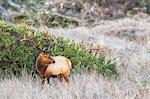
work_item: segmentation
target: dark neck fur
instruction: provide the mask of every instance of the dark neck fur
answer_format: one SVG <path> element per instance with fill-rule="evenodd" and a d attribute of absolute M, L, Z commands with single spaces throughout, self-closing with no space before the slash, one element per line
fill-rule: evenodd
<path fill-rule="evenodd" d="M 45 72 L 47 68 L 46 64 L 42 63 L 41 59 L 39 58 L 38 58 L 36 63 L 36 67 L 40 73 L 44 74 L 44 72 Z"/>

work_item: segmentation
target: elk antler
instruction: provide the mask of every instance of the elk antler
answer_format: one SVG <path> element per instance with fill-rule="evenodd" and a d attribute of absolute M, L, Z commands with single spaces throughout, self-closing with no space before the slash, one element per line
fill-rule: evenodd
<path fill-rule="evenodd" d="M 48 51 L 51 52 L 52 50 L 51 46 L 55 43 L 53 42 L 51 42 L 48 47 Z"/>
<path fill-rule="evenodd" d="M 20 41 L 26 41 L 24 40 L 29 41 L 30 41 L 34 47 L 35 48 L 40 51 L 44 51 L 41 49 L 40 49 L 34 41 L 33 38 L 29 37 L 27 38 L 25 38 Z"/>

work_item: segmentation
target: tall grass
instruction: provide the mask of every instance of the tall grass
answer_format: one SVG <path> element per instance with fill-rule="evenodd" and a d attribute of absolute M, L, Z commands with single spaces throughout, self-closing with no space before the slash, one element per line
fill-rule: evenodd
<path fill-rule="evenodd" d="M 106 50 L 106 56 L 109 58 L 115 58 L 115 62 L 117 63 L 117 67 L 119 74 L 119 78 L 115 81 L 119 87 L 120 88 L 126 90 L 134 90 L 138 89 L 149 90 L 150 86 L 150 67 L 149 69 L 150 63 L 150 55 L 149 50 L 150 52 L 150 45 L 149 47 L 150 41 L 150 32 L 149 27 L 150 25 L 149 20 L 149 16 L 146 16 L 142 14 L 143 15 L 135 16 L 132 18 L 127 18 L 110 21 L 101 21 L 97 26 L 91 27 L 79 27 L 72 29 L 49 29 L 49 33 L 58 36 L 62 35 L 66 38 L 73 40 L 79 43 L 84 42 L 86 43 L 82 46 L 86 46 L 86 48 L 92 52 L 101 52 L 102 50 Z M 132 97 L 133 93 L 129 91 L 129 92 Z M 99 50 L 97 46 L 101 47 Z M 116 89 L 116 91 L 121 91 L 118 89 Z M 115 82 L 111 82 L 112 85 Z M 40 28 L 41 29 L 44 27 Z"/>
<path fill-rule="evenodd" d="M 141 99 L 148 99 L 148 98 L 150 95 L 150 89 L 142 87 L 138 88 L 137 86 L 132 83 L 128 83 L 133 87 L 129 88 L 127 85 L 126 87 L 121 83 L 123 82 L 109 81 L 105 80 L 102 76 L 98 75 L 95 73 L 82 73 L 81 75 L 77 74 L 73 75 L 72 76 L 70 81 L 68 85 L 66 82 L 61 82 L 57 79 L 53 79 L 53 77 L 50 81 L 50 84 L 45 84 L 42 89 L 41 83 L 39 79 L 33 79 L 29 76 L 26 75 L 26 76 L 19 78 L 14 77 L 7 79 L 0 80 L 0 93 L 1 99 L 47 99 L 130 99 L 136 98 Z"/>
<path fill-rule="evenodd" d="M 148 99 L 150 96 L 150 67 L 149 69 L 150 63 L 150 48 L 149 44 L 150 40 L 149 29 L 150 24 L 149 21 L 149 17 L 143 19 L 138 17 L 134 19 L 127 18 L 113 21 L 104 21 L 100 22 L 98 26 L 92 27 L 78 27 L 74 29 L 49 29 L 49 34 L 57 36 L 62 36 L 68 39 L 74 40 L 77 44 L 83 41 L 89 43 L 85 43 L 86 48 L 91 49 L 91 51 L 95 51 L 92 47 L 96 45 L 102 46 L 103 49 L 107 48 L 109 52 L 108 58 L 116 58 L 117 68 L 120 75 L 117 79 L 109 80 L 103 78 L 103 76 L 92 73 L 81 73 L 81 75 L 74 73 L 68 86 L 66 83 L 61 83 L 56 79 L 52 79 L 49 85 L 47 85 L 41 90 L 40 79 L 33 79 L 29 76 L 25 76 L 20 78 L 13 77 L 15 78 L 6 78 L 0 80 L 0 96 L 4 99 L 10 98 L 21 99 L 19 98 L 26 99 L 30 98 L 37 99 L 57 98 L 74 99 L 84 98 L 91 99 L 122 99 Z M 132 34 L 135 39 L 128 40 L 128 37 L 132 36 L 127 34 Z M 98 53 L 102 49 L 96 50 Z M 41 31 L 44 27 L 39 28 Z M 121 33 L 123 35 L 117 35 Z M 89 44 L 94 44 L 92 46 Z M 140 38 L 144 37 L 144 39 Z"/>

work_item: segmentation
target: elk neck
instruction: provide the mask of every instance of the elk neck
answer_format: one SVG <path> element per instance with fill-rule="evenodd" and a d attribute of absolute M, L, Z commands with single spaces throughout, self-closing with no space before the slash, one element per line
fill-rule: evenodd
<path fill-rule="evenodd" d="M 43 63 L 41 58 L 39 57 L 38 56 L 36 63 L 36 67 L 39 72 L 43 74 L 44 74 L 47 68 L 47 64 L 45 64 Z"/>

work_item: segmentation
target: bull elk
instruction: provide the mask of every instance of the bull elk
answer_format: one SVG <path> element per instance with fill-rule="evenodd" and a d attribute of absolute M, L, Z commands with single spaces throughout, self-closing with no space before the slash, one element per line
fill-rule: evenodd
<path fill-rule="evenodd" d="M 44 51 L 38 47 L 34 41 L 30 38 L 31 39 L 25 39 L 28 40 L 31 42 L 32 42 L 32 43 L 36 49 L 40 50 L 40 53 L 36 60 L 36 64 L 35 64 L 37 72 L 39 73 L 40 77 L 42 80 L 42 84 L 44 84 L 45 80 L 46 78 L 49 84 L 49 78 L 52 77 L 61 77 L 61 78 L 63 77 L 67 82 L 69 81 L 70 73 L 71 65 L 71 61 L 67 58 L 63 56 L 49 56 L 46 51 Z"/>

